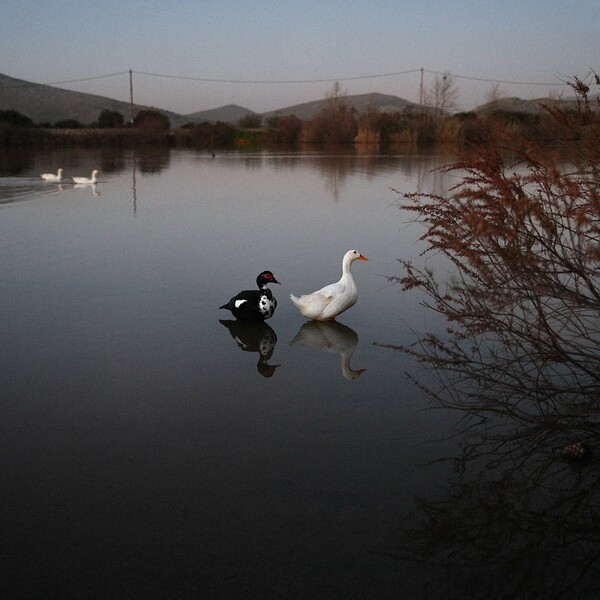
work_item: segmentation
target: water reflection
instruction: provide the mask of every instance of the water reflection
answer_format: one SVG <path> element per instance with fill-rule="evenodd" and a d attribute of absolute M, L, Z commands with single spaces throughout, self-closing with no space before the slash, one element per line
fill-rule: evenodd
<path fill-rule="evenodd" d="M 227 156 L 236 160 L 225 165 L 236 169 L 241 162 L 247 170 L 258 170 L 264 168 L 267 163 L 275 169 L 295 170 L 307 167 L 320 175 L 327 193 L 337 202 L 344 194 L 348 182 L 352 176 L 359 174 L 370 180 L 382 175 L 400 173 L 404 176 L 417 179 L 417 190 L 431 189 L 424 184 L 431 179 L 435 180 L 432 192 L 439 193 L 447 188 L 447 175 L 435 169 L 450 161 L 450 156 L 436 155 L 416 152 L 414 148 L 401 147 L 388 154 L 373 153 L 371 148 L 367 153 L 357 150 L 342 151 L 338 148 L 331 151 L 312 151 L 308 147 L 297 153 L 275 153 L 265 152 L 248 154 L 232 153 Z"/>
<path fill-rule="evenodd" d="M 446 597 L 497 597 L 498 582 L 503 582 L 502 597 L 521 598 L 591 598 L 600 574 L 600 521 L 596 518 L 600 501 L 600 479 L 597 460 L 565 460 L 564 445 L 574 440 L 597 440 L 599 421 L 598 401 L 600 388 L 589 389 L 588 402 L 578 403 L 568 399 L 572 388 L 567 387 L 549 403 L 545 391 L 529 385 L 517 394 L 516 388 L 509 393 L 504 381 L 506 364 L 500 361 L 471 373 L 460 367 L 451 373 L 434 369 L 417 377 L 421 387 L 445 407 L 460 411 L 462 426 L 455 431 L 461 447 L 461 454 L 445 458 L 458 475 L 443 495 L 415 498 L 415 508 L 401 531 L 399 545 L 391 551 L 404 562 L 425 561 L 442 569 L 448 585 Z"/>
<path fill-rule="evenodd" d="M 328 352 L 340 354 L 341 360 L 341 372 L 344 378 L 351 380 L 357 379 L 367 369 L 353 369 L 349 363 L 359 341 L 357 333 L 349 327 L 338 322 L 332 321 L 321 322 L 312 321 L 303 324 L 291 343 Z"/>
<path fill-rule="evenodd" d="M 444 570 L 453 597 L 498 597 L 497 582 L 503 582 L 502 597 L 521 598 L 539 597 L 568 598 L 595 597 L 600 573 L 600 522 L 597 518 L 600 495 L 598 460 L 600 421 L 600 360 L 596 335 L 600 327 L 597 309 L 577 302 L 575 295 L 566 296 L 560 313 L 544 295 L 548 289 L 532 282 L 526 291 L 526 301 L 520 302 L 522 290 L 514 280 L 504 284 L 502 294 L 472 277 L 468 285 L 454 285 L 451 293 L 433 285 L 424 286 L 428 304 L 437 307 L 446 302 L 449 325 L 446 338 L 427 333 L 414 346 L 401 348 L 418 362 L 410 376 L 436 406 L 457 412 L 460 424 L 455 433 L 462 452 L 445 460 L 453 465 L 456 477 L 442 497 L 419 497 L 393 553 L 403 561 L 425 561 Z M 566 452 L 578 447 L 591 448 L 591 455 Z M 550 307 L 541 327 L 535 316 Z M 432 282 L 426 272 L 417 272 L 422 281 Z"/>
<path fill-rule="evenodd" d="M 50 193 L 56 189 L 54 186 L 49 187 L 45 183 L 37 179 L 30 178 L 8 177 L 4 177 L 0 179 L 0 204 L 7 204 L 30 199 L 40 195 Z"/>
<path fill-rule="evenodd" d="M 394 248 L 391 263 L 400 243 L 387 181 L 362 187 L 355 200 L 351 184 L 343 212 L 330 201 L 316 169 L 319 159 L 296 158 L 297 173 L 289 173 L 282 158 L 268 158 L 260 174 L 244 173 L 240 153 L 224 153 L 198 164 L 191 152 L 172 153 L 172 165 L 159 175 L 141 175 L 127 149 L 125 164 L 115 148 L 114 169 L 127 168 L 98 185 L 103 198 L 92 200 L 89 190 L 58 196 L 54 187 L 25 181 L 51 200 L 2 211 L 2 332 L 4 338 L 2 424 L 3 481 L 8 481 L 5 538 L 11 581 L 32 582 L 21 596 L 48 597 L 59 587 L 65 596 L 83 597 L 95 580 L 96 596 L 125 595 L 134 587 L 153 588 L 146 596 L 175 594 L 170 586 L 190 588 L 207 579 L 213 597 L 268 595 L 277 581 L 283 597 L 309 595 L 354 598 L 411 596 L 399 583 L 403 573 L 371 551 L 394 534 L 413 487 L 411 453 L 406 453 L 403 426 L 413 415 L 412 407 L 396 398 L 404 370 L 386 370 L 384 377 L 366 376 L 353 383 L 341 382 L 340 367 L 349 376 L 363 359 L 356 333 L 341 324 L 325 323 L 302 329 L 325 330 L 330 356 L 318 346 L 288 346 L 304 322 L 280 313 L 276 331 L 281 346 L 276 357 L 276 334 L 266 324 L 217 324 L 216 302 L 246 267 L 270 257 L 274 268 L 328 282 L 328 267 L 315 260 L 339 240 L 377 235 L 375 254 Z M 97 165 L 109 173 L 96 148 L 72 157 L 69 151 L 39 154 L 29 171 L 37 175 L 40 165 L 64 163 L 69 170 Z M 377 304 L 361 318 L 360 339 L 376 337 L 384 319 L 391 331 L 399 331 L 388 314 L 398 303 L 379 293 Z M 365 273 L 365 297 L 381 286 L 376 274 Z M 414 446 L 431 433 L 413 425 L 408 443 Z M 140 219 L 131 217 L 131 198 L 138 185 Z M 265 383 L 277 398 L 283 393 L 289 402 L 264 402 Z M 438 479 L 418 480 L 419 489 L 431 489 Z M 236 391 L 243 382 L 246 403 L 236 402 Z M 299 575 L 290 582 L 289 563 L 297 562 Z M 436 451 L 426 448 L 418 454 L 431 459 Z M 362 169 L 370 159 L 357 158 L 353 164 Z M 209 546 L 210 560 L 195 560 Z M 336 342 L 330 336 L 341 331 L 349 334 Z M 390 169 L 405 159 L 391 157 Z M 310 199 L 310 212 L 297 200 Z M 406 588 L 420 587 L 409 576 Z M 222 580 L 230 593 L 219 594 Z M 372 160 L 376 170 L 387 160 Z M 363 403 L 365 393 L 378 402 Z M 99 579 L 112 583 L 107 592 Z M 283 171 L 273 176 L 275 162 Z M 177 556 L 164 556 L 175 547 Z"/>
<path fill-rule="evenodd" d="M 220 323 L 226 327 L 240 349 L 245 352 L 258 353 L 257 371 L 264 377 L 272 377 L 279 364 L 273 365 L 268 362 L 271 358 L 274 352 L 277 341 L 277 337 L 275 332 L 269 325 L 264 322 L 246 322 L 235 320 L 219 320 Z"/>
<path fill-rule="evenodd" d="M 522 469 L 516 455 L 503 463 L 504 470 L 491 476 L 484 470 L 461 476 L 458 481 L 450 484 L 444 498 L 416 498 L 416 508 L 400 536 L 400 544 L 393 551 L 399 559 L 409 562 L 424 562 L 443 571 L 446 586 L 444 598 L 596 598 L 599 576 L 600 526 L 597 516 L 600 495 L 597 469 L 573 469 L 570 465 L 556 465 L 542 459 L 533 473 L 528 469 Z M 467 445 L 464 452 L 485 459 L 485 449 Z M 535 449 L 530 447 L 521 454 L 535 454 Z M 460 469 L 465 467 L 463 460 L 458 460 L 456 466 Z M 437 597 L 432 589 L 426 597 Z M 498 594 L 499 581 L 502 593 Z"/>
<path fill-rule="evenodd" d="M 127 168 L 126 155 L 122 150 L 116 152 L 114 148 L 101 148 L 99 158 L 100 171 L 104 174 L 115 174 L 125 170 Z"/>
<path fill-rule="evenodd" d="M 402 147 L 387 154 L 363 153 L 352 150 L 331 152 L 313 151 L 288 152 L 223 150 L 218 155 L 220 168 L 235 170 L 243 165 L 246 169 L 260 171 L 266 167 L 285 170 L 306 169 L 320 174 L 328 195 L 338 201 L 343 195 L 349 178 L 357 174 L 370 180 L 378 176 L 389 174 L 395 177 L 398 173 L 411 179 L 417 176 L 419 190 L 424 186 L 423 182 L 433 178 L 441 180 L 434 182 L 434 192 L 447 188 L 446 175 L 434 170 L 449 160 L 449 157 L 421 153 Z M 46 164 L 65 164 L 65 168 L 95 168 L 98 164 L 102 173 L 116 175 L 130 168 L 133 156 L 134 167 L 140 174 L 157 174 L 169 168 L 175 150 L 166 145 L 140 144 L 133 148 L 117 147 L 103 147 L 93 150 L 77 147 L 66 150 L 59 149 L 51 152 L 35 150 L 0 152 L 0 176 L 11 176 L 22 175 L 40 168 L 46 168 Z M 205 151 L 197 151 L 198 156 L 205 157 Z M 35 165 L 38 159 L 43 160 L 43 164 Z M 390 181 L 391 188 L 397 181 Z"/>
<path fill-rule="evenodd" d="M 95 183 L 76 183 L 78 184 L 74 184 L 73 189 L 88 189 L 92 191 L 93 196 L 98 197 L 102 194 L 97 190 L 97 184 Z"/>
<path fill-rule="evenodd" d="M 145 144 L 136 147 L 134 151 L 137 156 L 137 165 L 141 173 L 148 174 L 155 174 L 159 173 L 168 167 L 170 163 L 171 153 L 170 147 L 162 145 Z"/>
<path fill-rule="evenodd" d="M 5 176 L 18 176 L 35 169 L 34 151 L 26 147 L 16 146 L 6 150 L 0 150 L 0 175 Z"/>

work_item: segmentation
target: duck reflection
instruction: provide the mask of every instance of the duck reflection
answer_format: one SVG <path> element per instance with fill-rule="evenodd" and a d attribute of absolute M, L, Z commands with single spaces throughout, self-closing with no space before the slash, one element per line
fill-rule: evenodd
<path fill-rule="evenodd" d="M 297 344 L 334 353 L 339 353 L 341 356 L 341 371 L 343 376 L 349 380 L 355 380 L 367 369 L 353 369 L 350 365 L 350 360 L 355 349 L 358 343 L 358 335 L 354 330 L 347 326 L 335 321 L 311 321 L 304 324 L 300 329 L 292 341 L 291 345 Z"/>
<path fill-rule="evenodd" d="M 96 184 L 94 183 L 76 183 L 78 184 L 74 184 L 73 188 L 76 189 L 90 189 L 92 193 L 95 197 L 99 197 L 101 195 L 97 188 Z"/>
<path fill-rule="evenodd" d="M 265 377 L 272 377 L 279 364 L 273 365 L 268 363 L 272 356 L 276 345 L 277 339 L 275 331 L 268 325 L 264 322 L 247 322 L 235 320 L 219 320 L 219 322 L 227 328 L 241 350 L 248 352 L 256 352 L 260 355 L 257 364 L 257 369 L 260 374 Z"/>

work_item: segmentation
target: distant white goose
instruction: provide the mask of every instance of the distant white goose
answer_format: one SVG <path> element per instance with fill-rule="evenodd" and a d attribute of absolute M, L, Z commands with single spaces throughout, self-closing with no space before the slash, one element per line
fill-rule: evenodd
<path fill-rule="evenodd" d="M 93 170 L 91 178 L 83 177 L 72 177 L 72 180 L 77 184 L 94 184 L 98 181 L 96 177 L 99 172 L 98 170 Z"/>
<path fill-rule="evenodd" d="M 302 315 L 307 318 L 318 321 L 334 320 L 337 316 L 353 306 L 357 302 L 358 292 L 350 271 L 352 263 L 356 260 L 368 261 L 368 259 L 355 250 L 350 250 L 344 254 L 342 265 L 342 278 L 337 282 L 326 286 L 314 292 L 297 297 L 290 293 L 290 299 Z"/>
<path fill-rule="evenodd" d="M 59 168 L 57 174 L 49 173 L 45 173 L 41 174 L 41 178 L 46 181 L 53 181 L 60 182 L 62 179 L 63 168 Z"/>

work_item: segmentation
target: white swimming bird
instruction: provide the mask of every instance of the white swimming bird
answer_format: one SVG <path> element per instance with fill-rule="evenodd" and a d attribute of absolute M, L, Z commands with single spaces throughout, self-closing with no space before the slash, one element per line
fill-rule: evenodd
<path fill-rule="evenodd" d="M 355 250 L 350 250 L 343 256 L 342 267 L 342 278 L 337 282 L 326 286 L 314 292 L 297 297 L 290 293 L 290 298 L 301 314 L 306 318 L 318 321 L 334 320 L 337 316 L 353 306 L 358 298 L 358 291 L 350 271 L 352 263 L 356 260 L 368 261 L 368 259 Z"/>
<path fill-rule="evenodd" d="M 99 174 L 99 170 L 93 170 L 91 178 L 83 177 L 72 177 L 74 183 L 79 184 L 94 184 L 98 181 L 97 180 L 96 176 Z"/>
<path fill-rule="evenodd" d="M 62 179 L 63 168 L 59 168 L 57 174 L 49 173 L 45 173 L 41 174 L 41 178 L 46 181 L 53 181 L 60 182 Z"/>

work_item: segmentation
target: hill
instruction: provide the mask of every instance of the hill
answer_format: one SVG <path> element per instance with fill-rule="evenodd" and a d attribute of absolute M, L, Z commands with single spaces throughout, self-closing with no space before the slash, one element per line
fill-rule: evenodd
<path fill-rule="evenodd" d="M 355 109 L 359 112 L 364 112 L 370 107 L 376 108 L 383 112 L 399 112 L 409 108 L 418 108 L 418 105 L 393 95 L 388 95 L 377 93 L 369 93 L 371 94 L 353 95 L 349 95 L 342 97 L 347 105 Z M 283 108 L 265 113 L 262 113 L 263 118 L 268 118 L 275 115 L 282 116 L 289 116 L 294 115 L 302 120 L 308 120 L 314 118 L 328 101 L 327 99 L 320 100 L 304 103 Z"/>
<path fill-rule="evenodd" d="M 576 109 L 576 102 L 574 98 L 560 99 L 555 99 L 547 97 L 526 100 L 516 97 L 505 97 L 479 106 L 472 111 L 478 114 L 483 115 L 496 111 L 532 114 L 540 114 L 545 112 L 544 106 L 548 106 L 560 108 L 564 110 Z"/>
<path fill-rule="evenodd" d="M 13 109 L 29 117 L 36 123 L 45 122 L 54 123 L 61 120 L 74 119 L 84 124 L 90 124 L 97 120 L 101 111 L 105 109 L 120 112 L 127 120 L 131 111 L 128 103 L 101 96 L 67 90 L 46 85 L 29 82 L 0 74 L 0 111 Z M 215 122 L 219 121 L 235 124 L 244 116 L 257 114 L 265 120 L 273 116 L 295 116 L 302 120 L 309 120 L 315 117 L 329 100 L 325 98 L 319 100 L 293 105 L 262 113 L 258 113 L 238 105 L 232 104 L 208 110 L 182 115 L 162 109 L 134 104 L 134 112 L 144 109 L 157 110 L 168 117 L 173 128 L 188 123 Z M 506 97 L 479 106 L 472 111 L 483 116 L 497 110 L 508 112 L 535 114 L 543 112 L 543 105 L 557 106 L 566 109 L 576 108 L 575 100 L 571 98 L 560 99 L 542 98 L 527 100 L 516 97 Z M 370 106 L 382 112 L 394 112 L 420 108 L 416 104 L 396 96 L 376 93 L 357 95 L 348 95 L 343 97 L 348 106 L 364 113 Z"/>
<path fill-rule="evenodd" d="M 219 121 L 229 123 L 236 123 L 242 118 L 248 115 L 253 115 L 257 114 L 250 110 L 234 104 L 230 104 L 219 108 L 201 111 L 183 116 L 189 122 L 197 123 L 206 122 L 215 122 Z"/>
<path fill-rule="evenodd" d="M 294 115 L 302 120 L 309 120 L 315 117 L 328 101 L 327 99 L 322 99 L 305 103 L 294 105 L 263 113 L 256 113 L 248 109 L 235 105 L 229 105 L 214 109 L 197 112 L 184 116 L 188 121 L 197 123 L 205 121 L 212 122 L 221 121 L 235 124 L 244 116 L 257 114 L 265 120 L 273 116 L 289 116 Z M 396 96 L 377 93 L 344 96 L 344 100 L 348 106 L 355 109 L 359 112 L 364 112 L 370 107 L 374 107 L 383 112 L 393 112 L 402 111 L 408 108 L 419 108 L 415 104 Z"/>
<path fill-rule="evenodd" d="M 8 110 L 13 109 L 29 117 L 36 123 L 46 122 L 53 123 L 67 119 L 74 119 L 84 124 L 90 124 L 97 120 L 102 110 L 118 111 L 128 120 L 130 112 L 130 107 L 129 103 L 116 100 L 101 96 L 61 89 L 46 85 L 33 83 L 0 74 L 0 110 Z M 185 122 L 182 116 L 175 113 L 159 109 L 155 109 L 168 117 L 173 127 L 179 126 Z M 152 107 L 134 105 L 134 112 Z"/>
<path fill-rule="evenodd" d="M 74 119 L 86 125 L 96 121 L 102 110 L 109 110 L 121 113 L 128 120 L 130 112 L 129 103 L 101 96 L 57 88 L 52 86 L 25 81 L 0 74 L 0 111 L 13 109 L 30 118 L 36 123 L 54 123 L 61 120 Z M 258 113 L 240 106 L 232 104 L 213 109 L 182 115 L 162 109 L 134 104 L 134 113 L 142 109 L 150 109 L 157 110 L 168 117 L 173 128 L 188 123 L 215 122 L 220 121 L 235 124 L 244 116 L 259 114 L 265 120 L 272 116 L 295 116 L 302 120 L 313 119 L 328 101 L 328 98 L 310 102 L 298 104 L 263 113 Z M 359 112 L 363 112 L 371 106 L 383 112 L 395 112 L 418 107 L 418 105 L 393 95 L 373 93 L 369 94 L 344 96 L 344 101 Z"/>

